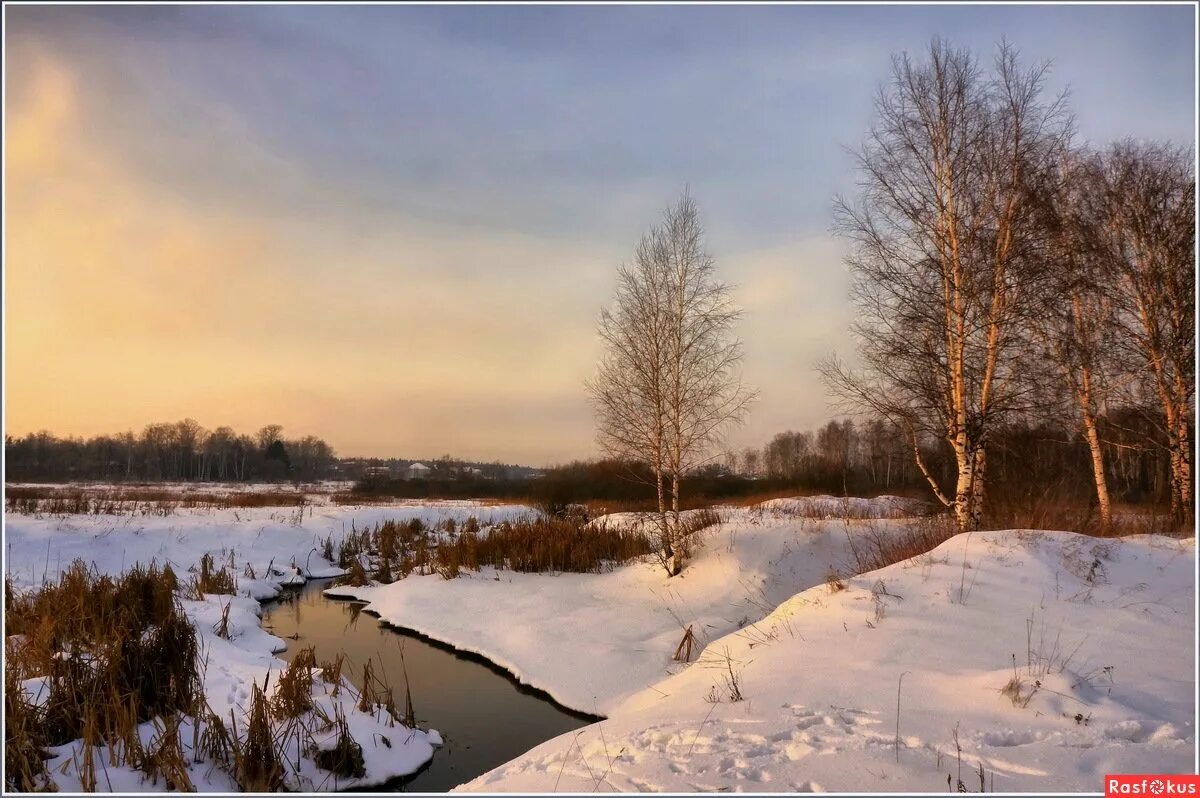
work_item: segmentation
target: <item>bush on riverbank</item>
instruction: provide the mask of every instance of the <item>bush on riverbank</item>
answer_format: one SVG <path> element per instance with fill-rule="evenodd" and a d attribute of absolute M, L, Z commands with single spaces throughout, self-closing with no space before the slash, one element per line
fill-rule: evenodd
<path fill-rule="evenodd" d="M 351 583 L 363 581 L 368 573 L 376 581 L 384 583 L 416 573 L 420 575 L 437 572 L 447 579 L 456 578 L 464 570 L 478 571 L 484 567 L 526 572 L 557 572 L 598 573 L 654 552 L 650 539 L 638 529 L 587 524 L 579 517 L 552 518 L 540 516 L 529 516 L 483 528 L 473 516 L 459 526 L 451 519 L 432 529 L 417 519 L 408 522 L 386 521 L 368 530 L 353 530 L 343 541 L 338 554 L 338 564 L 352 573 Z"/>
<path fill-rule="evenodd" d="M 6 710 L 17 721 L 6 728 L 6 772 L 13 788 L 31 789 L 41 773 L 31 757 L 17 753 L 23 747 L 57 746 L 82 738 L 89 747 L 103 744 L 120 753 L 120 764 L 130 764 L 149 773 L 157 770 L 157 759 L 146 754 L 136 732 L 138 724 L 178 712 L 194 713 L 204 700 L 197 665 L 198 642 L 196 631 L 181 609 L 174 592 L 179 583 L 171 570 L 137 566 L 118 578 L 96 574 L 78 560 L 54 582 L 37 590 L 18 594 L 6 580 L 6 682 L 41 678 L 40 695 L 30 698 L 22 688 L 6 690 Z"/>
<path fill-rule="evenodd" d="M 203 675 L 211 654 L 219 664 L 229 653 L 231 599 L 187 599 L 202 583 L 209 594 L 232 586 L 232 561 L 218 569 L 207 554 L 192 581 L 183 585 L 170 568 L 135 565 L 121 576 L 109 576 L 77 559 L 53 582 L 22 590 L 5 578 L 5 790 L 113 790 L 116 771 L 170 791 L 236 787 L 244 791 L 320 789 L 311 772 L 313 765 L 346 779 L 371 776 L 363 764 L 360 746 L 350 734 L 346 718 L 354 713 L 357 734 L 364 728 L 391 729 L 401 721 L 389 693 L 383 701 L 380 690 L 358 692 L 343 676 L 343 659 L 318 665 L 312 648 L 299 652 L 288 667 L 255 683 L 249 703 L 219 714 L 208 704 Z M 211 636 L 200 620 L 219 603 L 225 609 Z M 218 684 L 236 672 L 221 671 Z"/>

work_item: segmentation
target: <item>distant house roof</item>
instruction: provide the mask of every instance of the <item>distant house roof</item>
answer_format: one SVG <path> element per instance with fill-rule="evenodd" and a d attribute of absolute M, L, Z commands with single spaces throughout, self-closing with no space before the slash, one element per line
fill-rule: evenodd
<path fill-rule="evenodd" d="M 418 462 L 419 463 L 414 463 L 408 467 L 411 470 L 418 470 L 429 471 L 433 470 L 430 467 Z"/>

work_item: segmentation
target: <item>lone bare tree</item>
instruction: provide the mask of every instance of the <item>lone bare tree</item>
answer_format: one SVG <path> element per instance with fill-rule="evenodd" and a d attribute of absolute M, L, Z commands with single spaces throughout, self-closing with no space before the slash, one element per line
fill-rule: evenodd
<path fill-rule="evenodd" d="M 914 64 L 906 54 L 894 57 L 892 81 L 881 89 L 876 102 L 877 120 L 858 154 L 860 195 L 856 203 L 838 201 L 837 226 L 854 244 L 848 261 L 859 320 L 854 329 L 862 368 L 856 372 L 833 358 L 820 368 L 831 391 L 859 409 L 882 416 L 903 428 L 918 465 L 938 500 L 953 510 L 960 531 L 978 527 L 983 507 L 989 432 L 1029 404 L 1028 383 L 1018 377 L 1023 364 L 1019 355 L 1042 291 L 1035 289 L 1045 273 L 1040 226 L 1034 218 L 1033 188 L 1046 178 L 1068 139 L 1070 120 L 1061 97 L 1043 100 L 1044 64 L 1022 69 L 1013 49 L 1002 43 L 989 76 L 971 54 L 934 39 L 923 64 Z M 922 440 L 943 439 L 953 452 L 957 475 L 953 491 L 941 488 L 921 457 Z"/>
<path fill-rule="evenodd" d="M 686 192 L 640 240 L 632 263 L 619 267 L 615 303 L 601 314 L 598 333 L 606 348 L 593 379 L 587 384 L 596 412 L 599 444 L 608 455 L 649 465 L 655 483 L 661 561 L 670 576 L 681 571 L 686 548 L 679 514 L 682 477 L 691 469 L 703 463 L 729 426 L 741 421 L 754 395 L 743 386 L 739 375 L 742 347 L 731 331 L 740 313 L 732 304 L 728 287 L 716 279 L 714 262 L 703 246 L 703 231 L 694 202 Z"/>
<path fill-rule="evenodd" d="M 1120 327 L 1118 338 L 1138 371 L 1147 378 L 1148 391 L 1161 407 L 1172 477 L 1171 512 L 1179 523 L 1190 517 L 1194 501 L 1191 463 L 1193 440 L 1192 418 L 1195 394 L 1195 179 L 1190 152 L 1164 144 L 1127 141 L 1114 145 L 1103 155 L 1099 190 L 1103 205 L 1102 246 L 1110 259 L 1115 277 L 1112 294 Z"/>
<path fill-rule="evenodd" d="M 665 353 L 667 362 L 665 371 L 667 428 L 666 464 L 671 480 L 671 511 L 676 532 L 672 556 L 679 558 L 680 496 L 682 477 L 689 471 L 708 462 L 729 426 L 740 422 L 756 394 L 743 385 L 738 372 L 744 349 L 732 330 L 741 313 L 734 305 L 727 285 L 716 278 L 714 259 L 705 249 L 698 208 L 688 192 L 665 212 L 655 246 L 668 278 L 664 281 L 667 325 Z M 667 569 L 676 573 L 681 563 Z"/>

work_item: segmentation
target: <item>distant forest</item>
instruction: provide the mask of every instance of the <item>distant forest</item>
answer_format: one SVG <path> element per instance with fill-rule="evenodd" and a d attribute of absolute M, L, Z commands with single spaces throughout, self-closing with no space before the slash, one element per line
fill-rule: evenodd
<path fill-rule="evenodd" d="M 552 505 L 592 501 L 643 503 L 654 499 L 653 478 L 645 467 L 614 460 L 578 461 L 546 469 L 459 460 L 448 455 L 419 461 L 431 468 L 425 479 L 403 479 L 406 467 L 417 461 L 399 458 L 339 458 L 326 442 L 314 436 L 287 438 L 279 425 L 266 425 L 252 435 L 239 434 L 227 426 L 209 430 L 188 418 L 182 422 L 150 424 L 140 433 L 62 439 L 46 431 L 5 440 L 5 477 L 8 482 L 92 480 L 103 481 L 284 481 L 353 480 L 355 493 L 412 498 L 510 498 Z M 688 473 L 689 504 L 777 492 L 870 495 L 893 492 L 929 499 L 929 485 L 915 464 L 910 444 L 897 427 L 880 420 L 837 420 L 811 431 L 778 433 L 764 446 L 730 453 Z M 1058 501 L 1087 502 L 1093 494 L 1088 447 L 1078 435 L 1048 423 L 998 429 L 993 440 L 991 501 L 999 505 Z M 1170 492 L 1170 463 L 1161 423 L 1150 410 L 1128 408 L 1110 411 L 1104 432 L 1106 463 L 1114 500 L 1132 504 L 1162 504 Z M 955 465 L 950 451 L 931 440 L 922 454 L 935 479 L 952 485 Z"/>
<path fill-rule="evenodd" d="M 148 424 L 140 434 L 130 431 L 114 435 L 100 435 L 89 438 L 59 437 L 46 431 L 5 439 L 5 481 L 59 481 L 82 480 L 121 481 L 248 481 L 319 480 L 338 476 L 338 461 L 332 448 L 315 435 L 285 440 L 282 425 L 265 425 L 253 435 L 240 434 L 226 425 L 210 431 L 191 418 L 179 422 Z"/>
<path fill-rule="evenodd" d="M 378 482 L 380 471 L 397 478 L 413 463 L 420 462 L 430 467 L 427 481 L 521 480 L 540 475 L 542 470 L 516 465 L 467 461 L 446 455 L 426 460 L 395 458 L 338 458 L 330 445 L 316 436 L 284 437 L 282 425 L 266 425 L 250 436 L 224 426 L 209 430 L 191 418 L 179 422 L 148 424 L 139 435 L 131 431 L 114 435 L 100 435 L 89 438 L 61 437 L 45 431 L 5 439 L 5 480 L 12 482 L 122 481 L 141 482 L 171 481 L 262 482 L 296 481 L 309 482 L 330 479 L 358 480 L 373 473 Z"/>

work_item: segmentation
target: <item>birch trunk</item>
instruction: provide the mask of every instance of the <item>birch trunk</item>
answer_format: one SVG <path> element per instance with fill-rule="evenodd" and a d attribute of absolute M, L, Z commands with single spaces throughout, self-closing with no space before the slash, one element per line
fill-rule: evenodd
<path fill-rule="evenodd" d="M 674 575 L 673 568 L 675 564 L 675 560 L 671 534 L 666 507 L 663 473 L 661 468 L 656 468 L 655 472 L 657 503 L 657 518 L 659 530 L 661 550 L 661 556 L 669 575 Z"/>
<path fill-rule="evenodd" d="M 677 473 L 672 475 L 672 497 L 671 506 L 673 528 L 671 534 L 671 566 L 669 570 L 672 576 L 678 574 L 681 569 L 684 558 L 683 544 L 680 520 L 680 478 Z"/>

